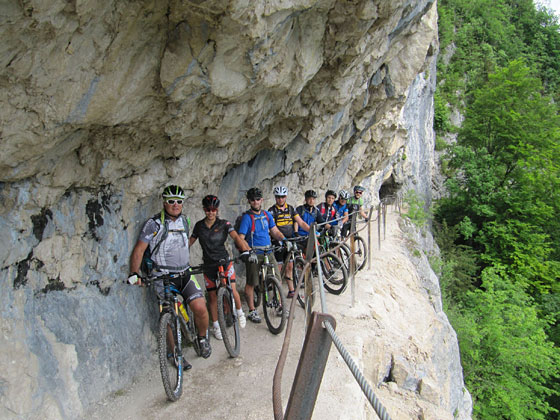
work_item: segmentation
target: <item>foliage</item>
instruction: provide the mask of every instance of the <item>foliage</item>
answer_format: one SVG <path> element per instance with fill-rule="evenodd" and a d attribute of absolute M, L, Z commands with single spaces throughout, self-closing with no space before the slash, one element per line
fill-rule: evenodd
<path fill-rule="evenodd" d="M 546 398 L 555 392 L 547 386 L 548 381 L 558 375 L 558 365 L 560 361 L 560 351 L 547 338 L 545 331 L 551 321 L 539 317 L 537 308 L 530 297 L 504 277 L 501 268 L 492 267 L 485 270 L 482 274 L 483 281 L 482 288 L 467 292 L 462 300 L 462 306 L 457 310 L 451 312 L 451 317 L 458 333 L 466 384 L 474 399 L 474 416 L 480 419 L 545 419 L 547 414 L 556 411 L 546 402 Z"/>
<path fill-rule="evenodd" d="M 429 212 L 425 208 L 425 201 L 420 198 L 417 192 L 413 190 L 408 190 L 404 197 L 404 201 L 408 210 L 404 216 L 410 220 L 413 224 L 420 228 L 424 227 L 428 221 L 429 217 Z"/>
<path fill-rule="evenodd" d="M 531 0 L 442 0 L 438 3 L 441 52 L 439 56 L 434 128 L 440 134 L 457 129 L 457 144 L 447 147 L 448 154 L 442 162 L 447 178 L 447 195 L 435 205 L 436 238 L 441 250 L 440 276 L 445 307 L 459 336 L 466 382 L 475 399 L 474 412 L 478 419 L 556 419 L 555 409 L 560 408 L 560 374 L 557 369 L 560 340 L 560 221 L 560 127 L 558 104 L 560 100 L 560 29 L 557 18 L 546 10 L 536 8 Z M 450 107 L 457 109 L 465 116 L 462 126 L 458 128 L 448 126 Z"/>

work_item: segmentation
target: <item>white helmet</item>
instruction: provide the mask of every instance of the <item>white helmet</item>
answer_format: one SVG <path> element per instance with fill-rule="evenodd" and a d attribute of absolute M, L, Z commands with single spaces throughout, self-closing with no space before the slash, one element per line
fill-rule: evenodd
<path fill-rule="evenodd" d="M 348 200 L 350 197 L 350 193 L 345 190 L 341 190 L 339 193 L 339 199 L 341 199 Z"/>
<path fill-rule="evenodd" d="M 288 189 L 284 186 L 276 186 L 273 191 L 273 194 L 276 196 L 287 196 L 288 192 Z"/>

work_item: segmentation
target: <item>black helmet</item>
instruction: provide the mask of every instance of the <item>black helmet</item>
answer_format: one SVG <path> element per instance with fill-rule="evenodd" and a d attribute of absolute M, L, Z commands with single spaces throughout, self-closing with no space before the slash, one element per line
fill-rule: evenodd
<path fill-rule="evenodd" d="M 365 188 L 359 185 L 355 185 L 353 189 L 354 193 L 359 192 L 364 192 L 365 190 Z"/>
<path fill-rule="evenodd" d="M 257 187 L 253 187 L 248 190 L 246 194 L 247 199 L 250 200 L 261 199 L 263 196 L 262 191 Z"/>
<path fill-rule="evenodd" d="M 220 201 L 217 196 L 211 195 L 206 195 L 202 200 L 202 204 L 203 208 L 207 209 L 210 208 L 218 208 L 220 203 Z"/>
<path fill-rule="evenodd" d="M 183 199 L 186 197 L 182 188 L 176 185 L 170 185 L 166 187 L 165 187 L 162 193 L 163 200 L 164 199 Z"/>
<path fill-rule="evenodd" d="M 305 198 L 311 198 L 309 197 L 317 198 L 317 193 L 313 190 L 307 190 L 304 195 L 305 195 Z"/>
<path fill-rule="evenodd" d="M 335 191 L 333 190 L 327 190 L 325 194 L 325 198 L 326 200 L 328 196 L 332 196 L 336 198 L 337 195 Z"/>

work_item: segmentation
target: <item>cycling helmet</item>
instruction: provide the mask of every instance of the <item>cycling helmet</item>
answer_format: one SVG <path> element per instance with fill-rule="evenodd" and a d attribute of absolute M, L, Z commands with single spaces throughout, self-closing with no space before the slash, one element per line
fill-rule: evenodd
<path fill-rule="evenodd" d="M 313 190 L 307 190 L 304 195 L 305 195 L 305 198 L 311 198 L 309 197 L 317 198 L 317 193 Z"/>
<path fill-rule="evenodd" d="M 350 194 L 345 190 L 341 190 L 339 193 L 339 199 L 349 200 L 348 199 L 350 198 Z"/>
<path fill-rule="evenodd" d="M 273 194 L 276 196 L 287 196 L 288 192 L 288 189 L 284 186 L 276 186 L 273 191 Z"/>
<path fill-rule="evenodd" d="M 258 199 L 262 198 L 263 196 L 262 192 L 259 188 L 255 187 L 253 187 L 248 190 L 246 194 L 247 199 L 251 200 Z"/>
<path fill-rule="evenodd" d="M 203 208 L 207 209 L 210 208 L 218 208 L 220 203 L 220 201 L 217 196 L 211 195 L 206 195 L 202 200 L 202 204 Z"/>
<path fill-rule="evenodd" d="M 165 199 L 183 199 L 185 198 L 185 194 L 182 188 L 176 185 L 170 185 L 166 187 L 165 187 L 162 193 L 162 198 Z"/>
<path fill-rule="evenodd" d="M 336 197 L 336 192 L 333 190 L 327 190 L 325 194 L 325 198 L 326 200 L 328 196 L 332 196 Z"/>
<path fill-rule="evenodd" d="M 353 189 L 354 193 L 359 192 L 364 192 L 365 190 L 365 188 L 359 185 L 355 185 Z"/>

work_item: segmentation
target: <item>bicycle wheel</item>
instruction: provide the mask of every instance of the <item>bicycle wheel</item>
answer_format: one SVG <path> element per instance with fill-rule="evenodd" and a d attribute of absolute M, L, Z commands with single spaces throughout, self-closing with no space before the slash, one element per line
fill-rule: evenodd
<path fill-rule="evenodd" d="M 355 258 L 357 270 L 361 270 L 365 267 L 367 260 L 367 247 L 364 239 L 357 235 L 355 237 Z"/>
<path fill-rule="evenodd" d="M 275 277 L 268 275 L 264 282 L 264 287 L 263 310 L 266 323 L 271 333 L 278 334 L 283 330 L 286 320 L 286 307 L 283 293 L 280 285 L 278 281 Z"/>
<path fill-rule="evenodd" d="M 225 287 L 219 287 L 217 297 L 218 321 L 222 334 L 225 347 L 231 357 L 234 358 L 238 356 L 240 351 L 240 341 L 239 324 L 235 308 L 232 292 Z M 227 321 L 231 319 L 231 323 Z"/>
<path fill-rule="evenodd" d="M 189 304 L 185 305 L 187 313 L 189 319 L 186 324 L 189 336 L 189 340 L 190 340 L 197 355 L 201 357 L 201 350 L 197 339 L 198 337 L 198 331 L 196 325 L 194 321 L 194 316 Z"/>
<path fill-rule="evenodd" d="M 348 273 L 350 272 L 350 250 L 348 246 L 344 243 L 333 241 L 328 245 L 330 245 L 329 250 L 339 257 L 342 262 Z M 340 248 L 335 251 L 331 251 L 331 249 L 337 246 L 340 245 Z"/>
<path fill-rule="evenodd" d="M 296 288 L 297 284 L 301 282 L 301 286 L 297 297 L 298 301 L 303 308 L 305 308 L 305 293 L 304 272 L 303 270 L 305 265 L 305 261 L 301 258 L 297 257 L 294 262 L 293 267 L 293 272 L 294 288 Z"/>
<path fill-rule="evenodd" d="M 339 295 L 339 294 L 343 293 L 347 286 L 348 275 L 343 263 L 337 256 L 331 253 L 327 253 L 324 257 L 320 259 L 321 268 L 323 272 L 324 286 L 326 290 L 333 294 Z"/>
<path fill-rule="evenodd" d="M 170 401 L 177 401 L 180 397 L 182 393 L 183 365 L 183 358 L 181 348 L 181 336 L 177 318 L 170 312 L 166 312 L 161 315 L 159 323 L 158 350 L 159 361 L 163 384 L 167 396 Z"/>

